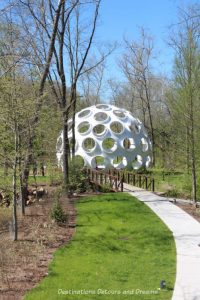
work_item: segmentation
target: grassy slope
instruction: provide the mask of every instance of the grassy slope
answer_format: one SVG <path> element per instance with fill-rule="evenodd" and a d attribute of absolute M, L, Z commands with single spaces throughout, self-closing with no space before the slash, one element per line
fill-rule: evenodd
<path fill-rule="evenodd" d="M 153 175 L 155 179 L 156 185 L 156 190 L 160 191 L 167 192 L 169 196 L 183 198 L 191 198 L 191 189 L 192 191 L 191 184 L 191 176 L 186 173 L 182 172 L 176 174 L 170 173 L 164 176 L 164 179 L 163 176 L 163 172 L 155 169 L 154 171 L 153 169 Z M 197 196 L 200 200 L 200 189 L 197 189 Z M 199 182 L 197 182 L 197 186 L 199 186 Z"/>
<path fill-rule="evenodd" d="M 142 203 L 127 194 L 107 194 L 99 196 L 84 198 L 77 203 L 78 216 L 76 233 L 71 243 L 63 247 L 56 251 L 53 261 L 50 266 L 49 275 L 42 282 L 25 297 L 26 300 L 37 299 L 51 300 L 62 299 L 86 299 L 90 300 L 97 299 L 121 299 L 160 299 L 167 300 L 171 299 L 172 291 L 169 289 L 173 288 L 175 276 L 175 246 L 173 238 L 169 230 L 151 210 Z M 159 292 L 157 295 L 89 295 L 58 295 L 58 289 L 67 290 L 94 290 L 103 289 L 124 291 L 125 290 L 157 290 L 162 279 L 166 279 L 168 290 Z"/>

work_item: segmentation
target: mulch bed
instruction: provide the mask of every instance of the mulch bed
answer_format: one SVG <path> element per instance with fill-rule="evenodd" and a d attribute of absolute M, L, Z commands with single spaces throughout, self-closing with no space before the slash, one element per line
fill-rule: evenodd
<path fill-rule="evenodd" d="M 50 217 L 50 212 L 54 201 L 52 195 L 53 189 L 48 186 L 48 194 L 38 201 L 26 208 L 26 217 L 19 217 L 19 228 L 18 241 L 13 242 L 8 228 L 3 230 L 0 229 L 0 300 L 14 300 L 22 299 L 25 293 L 32 288 L 44 277 L 48 275 L 48 263 L 52 260 L 53 254 L 57 248 L 69 242 L 75 232 L 76 212 L 75 213 L 74 203 L 78 197 L 71 198 L 63 197 L 61 200 L 64 210 L 67 211 L 69 216 L 68 223 L 62 226 L 58 226 Z"/>
<path fill-rule="evenodd" d="M 200 222 L 200 209 L 198 206 L 197 208 L 193 205 L 189 203 L 187 204 L 188 203 L 180 204 L 182 203 L 177 203 L 175 204 L 189 214 L 199 222 Z"/>

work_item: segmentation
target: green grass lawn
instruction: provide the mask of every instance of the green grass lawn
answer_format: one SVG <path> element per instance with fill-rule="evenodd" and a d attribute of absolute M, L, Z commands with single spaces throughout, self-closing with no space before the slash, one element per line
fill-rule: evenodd
<path fill-rule="evenodd" d="M 153 170 L 153 177 L 155 178 L 156 190 L 159 191 L 167 192 L 168 196 L 179 198 L 183 198 L 190 199 L 191 197 L 192 188 L 191 183 L 191 174 L 187 174 L 186 172 L 174 172 L 176 173 L 170 172 L 166 172 L 164 176 L 162 170 L 155 170 L 157 169 Z M 197 196 L 199 200 L 200 198 L 200 188 L 199 190 L 200 183 L 198 180 L 197 182 Z"/>
<path fill-rule="evenodd" d="M 56 251 L 49 268 L 49 275 L 34 289 L 26 295 L 25 300 L 40 300 L 72 299 L 76 300 L 83 299 L 93 300 L 98 299 L 109 300 L 120 299 L 149 299 L 167 300 L 171 299 L 175 278 L 176 253 L 174 240 L 170 231 L 152 211 L 147 206 L 128 194 L 122 193 L 107 194 L 83 198 L 75 205 L 78 213 L 76 232 L 71 242 Z M 158 291 L 159 286 L 162 279 L 166 280 L 167 290 Z M 66 295 L 71 292 L 81 293 L 81 289 L 83 294 Z M 106 295 L 106 290 L 111 293 Z M 87 292 L 92 293 L 87 295 Z"/>

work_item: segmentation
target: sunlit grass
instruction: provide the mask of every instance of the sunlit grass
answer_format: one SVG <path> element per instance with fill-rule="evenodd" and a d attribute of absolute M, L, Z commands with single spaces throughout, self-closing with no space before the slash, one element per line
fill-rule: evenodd
<path fill-rule="evenodd" d="M 154 171 L 153 169 L 153 177 L 155 178 L 156 190 L 159 191 L 167 192 L 169 196 L 183 198 L 191 198 L 192 186 L 191 178 L 191 174 L 187 174 L 186 172 L 166 172 L 160 171 L 155 169 Z M 200 190 L 199 188 L 200 184 L 198 181 L 197 184 L 197 196 L 200 201 Z"/>
<path fill-rule="evenodd" d="M 77 203 L 76 208 L 78 213 L 76 233 L 71 242 L 65 246 L 56 251 L 54 258 L 49 268 L 49 275 L 34 289 L 24 298 L 27 300 L 66 299 L 72 299 L 76 300 L 83 299 L 93 300 L 98 299 L 117 299 L 121 300 L 126 299 L 153 299 L 164 300 L 171 299 L 173 286 L 174 286 L 176 257 L 175 246 L 171 232 L 151 210 L 147 206 L 131 196 L 127 194 L 113 194 L 108 194 L 84 198 Z M 71 290 L 78 291 L 84 290 L 95 291 L 94 295 L 63 295 L 61 291 L 66 292 Z M 120 291 L 120 295 L 114 295 L 98 294 L 99 289 L 112 292 Z M 162 279 L 166 280 L 167 288 L 165 291 L 158 291 L 159 286 Z M 142 294 L 138 291 L 153 291 L 157 294 Z M 132 292 L 132 295 L 122 294 L 126 291 Z"/>

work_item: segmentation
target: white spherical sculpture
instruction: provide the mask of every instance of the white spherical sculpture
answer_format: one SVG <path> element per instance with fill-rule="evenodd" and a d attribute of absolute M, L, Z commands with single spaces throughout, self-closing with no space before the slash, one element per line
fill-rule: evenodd
<path fill-rule="evenodd" d="M 103 104 L 99 104 L 84 109 L 77 113 L 75 117 L 75 134 L 76 138 L 75 155 L 83 158 L 85 166 L 92 168 L 102 168 L 107 169 L 114 168 L 119 169 L 124 168 L 137 170 L 142 167 L 148 168 L 151 162 L 151 143 L 143 124 L 128 111 L 124 109 L 118 108 L 112 105 Z M 63 148 L 63 133 L 61 132 L 57 142 L 57 157 L 59 165 L 62 166 Z M 68 124 L 69 128 L 69 140 L 72 140 L 72 129 L 71 131 L 72 120 L 69 120 Z"/>

